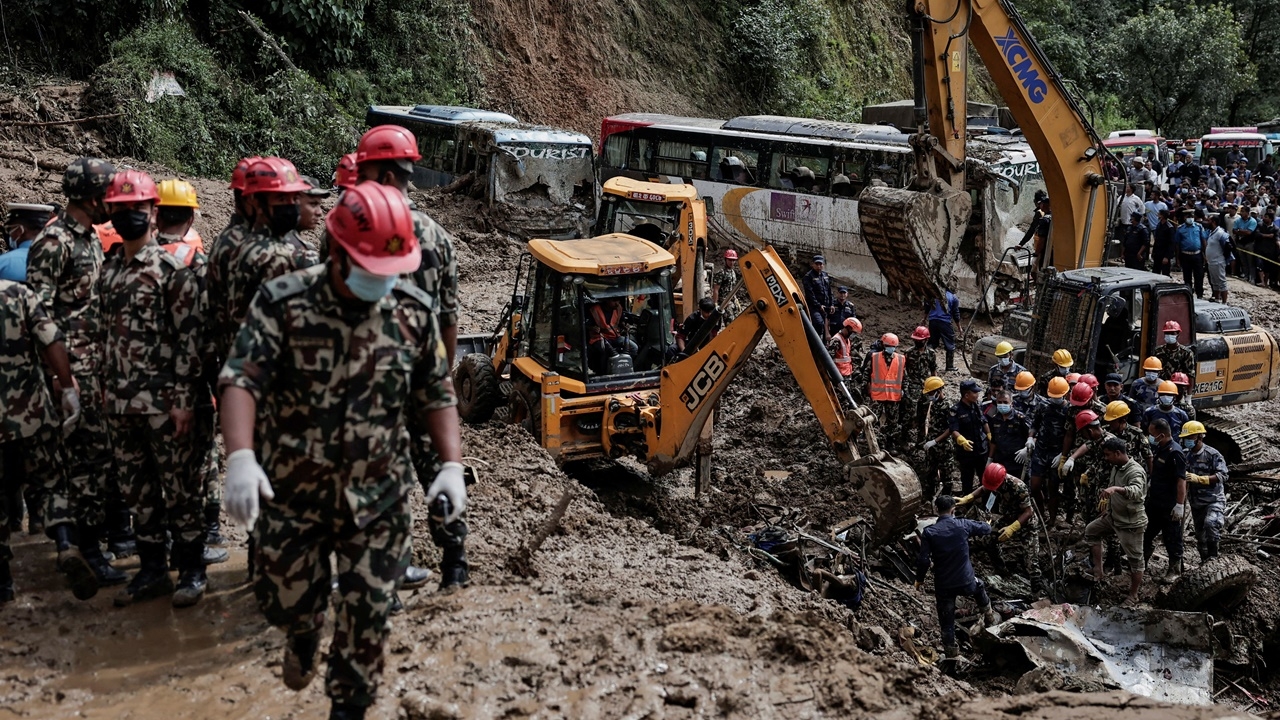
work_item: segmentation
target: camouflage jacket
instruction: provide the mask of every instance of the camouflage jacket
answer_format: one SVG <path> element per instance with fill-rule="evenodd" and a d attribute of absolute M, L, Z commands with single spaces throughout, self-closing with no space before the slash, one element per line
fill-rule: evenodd
<path fill-rule="evenodd" d="M 258 402 L 257 442 L 264 467 L 274 486 L 277 502 L 295 503 L 289 498 L 314 493 L 320 484 L 340 488 L 360 528 L 400 500 L 413 484 L 409 461 L 409 421 L 424 427 L 428 412 L 456 405 L 437 320 L 424 291 L 404 281 L 378 303 L 366 304 L 340 298 L 329 280 L 328 263 L 271 280 L 255 298 L 218 382 L 220 387 L 237 386 L 251 393 Z"/>
<path fill-rule="evenodd" d="M 24 284 L 0 279 L 0 444 L 32 436 L 43 427 L 60 420 L 60 414 L 51 396 L 38 349 L 65 340 L 57 325 L 48 316 L 38 296 Z"/>
<path fill-rule="evenodd" d="M 922 441 L 935 440 L 945 433 L 950 433 L 950 405 L 940 399 L 930 403 L 927 412 L 925 425 L 927 429 Z M 945 444 L 939 446 L 945 448 Z"/>
<path fill-rule="evenodd" d="M 714 274 L 712 278 L 713 285 L 718 289 L 720 303 L 725 302 L 734 289 L 738 281 L 738 273 L 734 268 L 724 267 L 720 267 Z"/>
<path fill-rule="evenodd" d="M 224 346 L 227 337 L 233 337 L 236 328 L 230 328 L 227 317 L 228 279 L 231 261 L 238 249 L 251 232 L 251 228 L 245 219 L 236 213 L 218 236 L 209 250 L 206 283 L 206 296 L 205 305 L 208 309 L 209 323 L 207 330 L 212 336 L 219 358 L 224 357 L 229 348 Z"/>
<path fill-rule="evenodd" d="M 1114 435 L 1108 428 L 1103 427 L 1100 440 L 1083 442 L 1083 436 L 1080 444 L 1088 446 L 1085 452 L 1074 464 L 1077 476 L 1087 474 L 1091 486 L 1096 487 L 1096 483 L 1107 476 L 1106 472 L 1112 467 L 1103 459 L 1103 444 Z"/>
<path fill-rule="evenodd" d="M 195 385 L 201 374 L 200 352 L 203 311 L 197 276 L 194 270 L 153 242 L 141 248 L 132 259 L 126 259 L 123 247 L 113 250 L 107 258 L 99 281 L 98 300 L 104 327 L 103 386 L 108 414 L 164 414 L 173 409 L 193 410 L 196 402 Z"/>
<path fill-rule="evenodd" d="M 1012 404 L 1014 409 L 1026 415 L 1034 422 L 1036 414 L 1040 406 L 1045 402 L 1045 398 L 1037 394 L 1032 388 L 1024 397 L 1021 393 L 1015 392 L 1012 397 Z"/>
<path fill-rule="evenodd" d="M 1162 380 L 1170 380 L 1173 373 L 1182 372 L 1187 374 L 1191 383 L 1191 388 L 1195 388 L 1196 380 L 1196 366 L 1194 350 L 1190 347 L 1176 344 L 1161 344 L 1155 350 L 1153 355 L 1162 361 L 1162 369 L 1160 375 Z"/>
<path fill-rule="evenodd" d="M 904 380 L 904 400 L 913 403 L 920 399 L 925 379 L 937 373 L 937 362 L 935 353 L 926 346 L 921 348 L 912 348 L 904 352 L 906 359 L 906 364 Z"/>
<path fill-rule="evenodd" d="M 1013 362 L 1008 369 L 1002 368 L 998 361 L 990 366 L 988 373 L 988 392 L 997 386 L 997 384 L 1001 384 L 1012 393 L 1014 390 L 1014 383 L 1018 374 L 1027 369 L 1018 363 Z"/>
<path fill-rule="evenodd" d="M 458 291 L 458 268 L 453 237 L 426 214 L 415 209 L 413 213 L 415 231 L 422 253 L 422 261 L 418 270 L 408 275 L 409 279 L 428 294 L 436 304 L 441 328 L 457 326 L 459 312 Z"/>
<path fill-rule="evenodd" d="M 1150 467 L 1153 453 L 1146 430 L 1132 424 L 1127 424 L 1122 432 L 1118 434 L 1126 443 L 1128 456 L 1139 463 L 1145 470 Z"/>
<path fill-rule="evenodd" d="M 269 230 L 259 230 L 252 233 L 232 252 L 229 260 L 225 286 L 227 294 L 221 319 L 222 347 L 226 347 L 229 356 L 242 323 L 259 288 L 268 281 L 294 271 L 316 265 L 315 254 L 307 249 L 298 239 L 287 236 L 280 238 L 272 235 Z"/>
<path fill-rule="evenodd" d="M 993 513 L 1000 518 L 1000 525 L 1006 525 L 1013 522 L 1027 509 L 1032 507 L 1030 492 L 1025 482 L 1012 475 L 1008 475 L 1004 482 L 996 492 L 997 498 Z M 1029 519 L 1022 524 L 1024 529 L 1035 525 L 1036 517 L 1034 511 Z"/>
<path fill-rule="evenodd" d="M 97 312 L 95 293 L 104 258 L 101 242 L 93 229 L 82 226 L 71 216 L 63 214 L 44 229 L 31 246 L 28 258 L 28 284 L 39 296 L 48 314 L 64 333 L 72 370 L 76 374 L 88 374 L 97 370 L 100 348 L 95 344 L 100 337 L 101 322 Z"/>
<path fill-rule="evenodd" d="M 1094 411 L 1100 422 L 1105 414 L 1105 406 L 1095 395 L 1088 405 L 1082 406 L 1073 406 L 1068 403 L 1063 433 L 1073 438 L 1071 446 L 1072 450 L 1081 446 L 1085 442 L 1083 433 L 1076 431 L 1075 424 L 1076 416 L 1081 412 L 1088 410 Z"/>

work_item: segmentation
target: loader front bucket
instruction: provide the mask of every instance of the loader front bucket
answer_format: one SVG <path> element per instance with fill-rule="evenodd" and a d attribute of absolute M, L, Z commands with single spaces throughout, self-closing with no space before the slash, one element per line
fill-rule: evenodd
<path fill-rule="evenodd" d="M 956 267 L 971 211 L 971 200 L 968 192 L 942 188 L 928 191 L 869 186 L 860 194 L 858 208 L 863 236 L 887 283 L 889 294 L 924 299 L 943 296 L 943 288 L 957 286 Z"/>
<path fill-rule="evenodd" d="M 922 488 L 917 475 L 909 464 L 891 456 L 886 451 L 862 457 L 847 466 L 848 478 L 860 486 L 859 494 L 872 511 L 874 519 L 874 538 L 877 543 L 882 543 L 913 528 L 923 500 Z"/>

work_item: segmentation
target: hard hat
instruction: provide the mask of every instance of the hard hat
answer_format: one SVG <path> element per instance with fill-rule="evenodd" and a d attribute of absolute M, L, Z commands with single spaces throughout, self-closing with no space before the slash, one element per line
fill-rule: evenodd
<path fill-rule="evenodd" d="M 881 336 L 881 343 L 886 347 L 898 347 L 900 343 L 896 334 L 890 333 L 886 333 Z"/>
<path fill-rule="evenodd" d="M 1177 321 L 1169 320 L 1163 325 L 1163 333 L 1177 333 L 1181 331 L 1180 325 Z"/>
<path fill-rule="evenodd" d="M 1081 373 L 1076 373 L 1068 373 L 1065 378 L 1069 385 L 1073 386 L 1078 383 L 1081 377 Z"/>
<path fill-rule="evenodd" d="M 199 207 L 196 191 L 192 184 L 184 180 L 171 178 L 162 180 L 158 187 L 159 205 L 169 207 L 184 207 L 196 209 Z"/>
<path fill-rule="evenodd" d="M 236 165 L 231 176 L 230 189 L 244 191 L 248 167 L 255 162 L 264 159 L 259 156 L 254 156 L 241 159 Z"/>
<path fill-rule="evenodd" d="M 1174 395 L 1178 394 L 1178 390 L 1176 384 L 1169 380 L 1161 381 L 1158 387 L 1158 394 L 1160 395 L 1167 394 Z"/>
<path fill-rule="evenodd" d="M 945 386 L 945 382 L 940 376 L 930 376 L 924 381 L 922 394 L 928 394 L 938 390 Z"/>
<path fill-rule="evenodd" d="M 1010 342 L 1006 341 L 1000 341 L 995 348 L 995 354 L 998 358 L 1009 354 L 1013 352 L 1014 348 Z"/>
<path fill-rule="evenodd" d="M 1078 381 L 1087 385 L 1096 392 L 1099 385 L 1099 381 L 1095 375 L 1091 373 L 1087 373 L 1080 376 Z"/>
<path fill-rule="evenodd" d="M 270 157 L 260 159 L 250 164 L 246 172 L 244 195 L 250 195 L 260 193 L 292 193 L 301 192 L 310 188 L 308 184 L 302 181 L 294 165 L 286 159 L 277 157 Z"/>
<path fill-rule="evenodd" d="M 356 153 L 349 153 L 342 156 L 334 172 L 332 183 L 336 187 L 347 189 L 354 186 L 358 183 L 359 179 L 356 157 Z"/>
<path fill-rule="evenodd" d="M 982 487 L 989 491 L 995 492 L 1002 486 L 1006 479 L 1008 473 L 1004 465 L 997 463 L 989 463 L 983 471 L 982 480 Z"/>
<path fill-rule="evenodd" d="M 1142 366 L 1144 371 L 1153 371 L 1160 372 L 1163 368 L 1162 362 L 1158 357 L 1152 356 L 1148 356 L 1144 361 Z"/>
<path fill-rule="evenodd" d="M 1054 377 L 1049 381 L 1047 391 L 1048 397 L 1056 399 L 1061 398 L 1067 394 L 1070 389 L 1070 386 L 1066 379 L 1061 377 Z"/>
<path fill-rule="evenodd" d="M 1199 435 L 1206 434 L 1206 429 L 1202 422 L 1195 420 L 1191 420 L 1183 424 L 1179 437 L 1184 438 Z"/>
<path fill-rule="evenodd" d="M 917 326 L 911 335 L 911 339 L 918 341 L 928 340 L 931 334 L 926 326 Z"/>
<path fill-rule="evenodd" d="M 114 175 L 104 197 L 104 201 L 110 203 L 128 203 L 158 200 L 159 196 L 155 183 L 146 172 L 134 169 L 128 169 Z"/>
<path fill-rule="evenodd" d="M 1172 373 L 1171 380 L 1175 385 L 1187 386 L 1190 384 L 1190 380 L 1187 374 L 1180 372 Z"/>
<path fill-rule="evenodd" d="M 1019 372 L 1015 379 L 1015 390 L 1020 391 L 1025 391 L 1035 386 L 1036 382 L 1034 375 L 1030 372 L 1026 370 Z"/>
<path fill-rule="evenodd" d="M 1070 352 L 1065 349 L 1058 349 L 1053 354 L 1052 358 L 1054 363 L 1060 367 L 1071 367 L 1073 364 L 1073 358 Z"/>
<path fill-rule="evenodd" d="M 1098 415 L 1092 410 L 1087 409 L 1077 413 L 1074 421 L 1076 430 L 1078 431 L 1091 424 L 1098 422 Z"/>
<path fill-rule="evenodd" d="M 1110 422 L 1120 418 L 1126 417 L 1131 411 L 1128 404 L 1123 401 L 1118 400 L 1108 403 L 1104 416 L 1104 420 Z"/>
<path fill-rule="evenodd" d="M 71 161 L 65 171 L 63 181 L 63 193 L 68 199 L 75 200 L 93 199 L 102 196 L 107 190 L 116 172 L 116 167 L 104 159 L 81 157 Z"/>
<path fill-rule="evenodd" d="M 730 248 L 725 250 L 724 255 L 724 259 L 733 260 L 738 259 L 738 255 L 735 249 Z"/>
<path fill-rule="evenodd" d="M 385 160 L 398 161 L 402 168 L 411 171 L 412 167 L 411 163 L 421 158 L 416 139 L 412 132 L 398 125 L 380 125 L 371 129 L 364 134 L 358 145 L 356 155 L 357 163 L 361 163 Z"/>
<path fill-rule="evenodd" d="M 355 263 L 368 272 L 386 276 L 403 274 L 417 270 L 421 264 L 421 253 L 414 231 L 413 217 L 407 201 L 398 189 L 375 183 L 362 183 L 346 191 L 336 207 L 326 216 L 325 225 L 331 237 L 348 252 Z"/>
<path fill-rule="evenodd" d="M 1073 406 L 1079 407 L 1088 405 L 1092 401 L 1094 394 L 1093 389 L 1088 385 L 1084 383 L 1078 383 L 1071 389 L 1070 404 Z"/>
<path fill-rule="evenodd" d="M 861 322 L 858 318 L 848 318 L 843 321 L 843 326 L 852 329 L 856 333 L 861 333 L 863 329 L 863 326 Z"/>

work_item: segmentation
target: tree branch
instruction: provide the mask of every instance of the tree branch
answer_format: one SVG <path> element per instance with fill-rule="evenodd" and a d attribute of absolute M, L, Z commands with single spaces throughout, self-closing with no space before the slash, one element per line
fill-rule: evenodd
<path fill-rule="evenodd" d="M 257 34 L 272 48 L 282 61 L 290 70 L 297 71 L 297 67 L 286 54 L 276 40 L 263 30 L 254 18 L 247 12 L 243 10 L 237 10 L 238 13 L 254 31 Z"/>

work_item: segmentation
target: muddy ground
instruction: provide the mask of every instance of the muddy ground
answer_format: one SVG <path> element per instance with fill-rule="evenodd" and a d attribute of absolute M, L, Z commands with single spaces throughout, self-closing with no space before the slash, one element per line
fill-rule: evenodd
<path fill-rule="evenodd" d="M 937 643 L 931 598 L 892 578 L 873 585 L 858 612 L 798 590 L 727 543 L 724 535 L 760 521 L 760 504 L 795 508 L 818 528 L 865 511 L 838 468 L 796 386 L 766 341 L 724 401 L 715 446 L 715 480 L 702 499 L 695 499 L 688 470 L 655 480 L 631 463 L 578 468 L 568 477 L 522 432 L 494 423 L 464 430 L 464 448 L 482 475 L 471 494 L 473 586 L 445 597 L 428 588 L 403 594 L 408 611 L 395 619 L 380 699 L 370 718 L 605 717 L 883 717 L 924 719 L 1127 717 L 1225 717 L 1245 708 L 1266 710 L 1223 683 L 1222 707 L 1170 709 L 1121 693 L 1007 696 L 1015 682 L 978 669 L 960 681 L 920 664 L 893 641 L 901 627 L 914 624 Z M 73 600 L 54 573 L 52 544 L 24 533 L 15 536 L 17 602 L 0 609 L 0 708 L 19 718 L 324 718 L 327 706 L 320 681 L 301 693 L 288 692 L 279 681 L 282 635 L 264 624 L 245 583 L 243 544 L 232 548 L 232 562 L 211 568 L 211 592 L 195 609 L 175 611 L 162 601 L 122 610 L 111 607 L 111 590 L 84 604 Z M 481 210 L 466 198 L 418 197 L 458 238 L 465 332 L 490 331 L 506 301 L 520 245 L 485 226 Z M 0 200 L 56 200 L 68 151 L 43 149 L 33 155 L 0 132 Z M 533 561 L 539 576 L 525 579 L 505 570 L 506 560 L 526 542 L 568 488 L 576 493 L 564 522 Z M 909 329 L 919 319 L 883 297 L 858 296 L 868 334 Z M 223 181 L 194 178 L 205 212 L 196 227 L 207 240 L 215 236 L 231 211 Z M 1244 607 L 1261 641 L 1275 632 L 1274 561 L 1258 561 L 1271 580 Z M 1250 291 L 1240 297 L 1270 327 L 1280 316 L 1280 296 Z M 1276 405 L 1233 411 L 1251 423 L 1274 431 Z M 1240 684 L 1255 675 L 1265 701 L 1276 699 L 1264 667 L 1230 670 Z M 415 553 L 429 567 L 437 557 L 422 520 L 415 527 Z M 61 147 L 93 149 L 92 134 L 60 137 Z M 763 480 L 761 469 L 790 470 L 784 481 Z M 166 178 L 165 169 L 120 159 Z M 414 491 L 415 513 L 422 518 L 421 494 Z"/>

